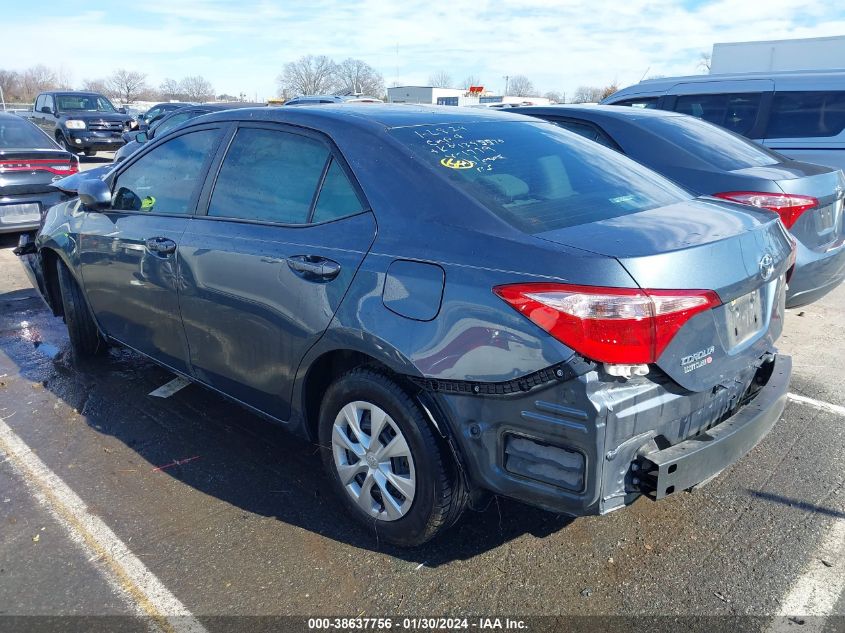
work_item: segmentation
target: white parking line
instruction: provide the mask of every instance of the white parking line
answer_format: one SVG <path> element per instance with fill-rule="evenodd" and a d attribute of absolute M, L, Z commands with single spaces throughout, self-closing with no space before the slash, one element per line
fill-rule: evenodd
<path fill-rule="evenodd" d="M 5 458 L 19 474 L 34 496 L 67 531 L 71 539 L 82 548 L 88 560 L 101 559 L 105 564 L 96 565 L 108 583 L 130 608 L 131 615 L 149 618 L 151 630 L 173 633 L 208 633 L 188 610 L 133 553 L 101 519 L 89 513 L 84 502 L 63 480 L 46 466 L 14 431 L 0 417 L 0 462 Z"/>
<path fill-rule="evenodd" d="M 771 633 L 794 632 L 800 629 L 801 633 L 813 633 L 822 631 L 826 623 L 825 617 L 832 615 L 835 608 L 845 589 L 845 519 L 836 519 L 831 527 L 823 537 L 818 548 L 810 557 L 810 561 L 805 570 L 782 600 L 778 615 L 783 619 L 776 620 L 770 629 Z M 787 618 L 796 617 L 807 618 L 801 626 L 797 626 Z"/>
<path fill-rule="evenodd" d="M 820 410 L 836 414 L 841 416 L 845 416 L 845 407 L 810 398 L 792 393 L 788 393 L 787 396 L 789 400 L 807 405 Z"/>

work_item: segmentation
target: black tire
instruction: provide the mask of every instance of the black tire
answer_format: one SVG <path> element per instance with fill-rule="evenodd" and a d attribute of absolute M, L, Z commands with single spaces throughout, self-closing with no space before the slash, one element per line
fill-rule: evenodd
<path fill-rule="evenodd" d="M 57 134 L 56 141 L 62 149 L 73 154 L 78 154 L 78 150 L 74 147 L 69 144 L 63 134 Z"/>
<path fill-rule="evenodd" d="M 90 157 L 96 156 L 97 152 L 96 150 L 90 149 L 85 149 L 84 152 L 85 156 Z"/>
<path fill-rule="evenodd" d="M 107 344 L 100 334 L 92 316 L 90 310 L 79 286 L 63 262 L 57 261 L 57 270 L 65 322 L 67 326 L 72 350 L 75 356 L 79 358 L 90 358 L 104 353 L 107 348 Z"/>
<path fill-rule="evenodd" d="M 355 369 L 337 379 L 327 390 L 321 407 L 319 423 L 319 438 L 324 465 L 335 492 L 348 512 L 364 525 L 375 530 L 378 538 L 400 546 L 409 547 L 421 545 L 458 520 L 466 505 L 467 495 L 463 478 L 445 441 L 434 432 L 424 412 L 415 400 L 390 377 L 378 370 L 363 367 Z M 343 407 L 355 401 L 363 401 L 374 404 L 387 413 L 406 439 L 414 464 L 416 483 L 416 490 L 409 510 L 400 518 L 392 521 L 380 519 L 367 514 L 352 498 L 342 484 L 335 462 L 332 445 L 333 424 Z"/>

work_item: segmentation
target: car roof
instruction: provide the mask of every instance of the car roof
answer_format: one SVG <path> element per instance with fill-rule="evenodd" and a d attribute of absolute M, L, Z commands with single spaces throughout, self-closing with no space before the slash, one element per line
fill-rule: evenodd
<path fill-rule="evenodd" d="M 536 119 L 511 113 L 485 109 L 469 109 L 453 106 L 419 106 L 399 104 L 385 104 L 380 107 L 364 104 L 344 103 L 342 104 L 325 104 L 305 105 L 295 108 L 240 108 L 232 112 L 210 114 L 201 118 L 205 121 L 222 120 L 250 120 L 284 122 L 303 125 L 340 124 L 353 127 L 368 128 L 376 127 L 386 129 L 427 125 L 444 125 L 491 121 L 511 122 L 521 120 L 536 123 Z"/>
<path fill-rule="evenodd" d="M 773 82 L 776 90 L 802 90 L 825 89 L 829 86 L 838 86 L 845 82 L 845 69 L 834 69 L 830 70 L 798 71 L 778 71 L 695 75 L 647 79 L 624 88 L 604 99 L 602 104 L 629 97 L 659 96 L 680 84 L 716 84 L 720 82 L 735 82 L 769 80 Z M 736 84 L 730 88 L 731 93 L 737 91 Z"/>
<path fill-rule="evenodd" d="M 55 90 L 53 91 L 47 91 L 42 94 L 61 95 L 90 96 L 104 97 L 106 96 L 98 92 L 88 91 L 59 90 Z"/>
<path fill-rule="evenodd" d="M 628 119 L 679 117 L 685 115 L 672 111 L 661 110 L 652 108 L 640 108 L 609 105 L 585 104 L 561 104 L 546 106 L 521 106 L 511 110 L 535 116 L 567 116 L 567 114 L 574 116 L 587 115 L 591 118 L 598 116 L 607 118 Z"/>
<path fill-rule="evenodd" d="M 695 82 L 729 81 L 749 79 L 791 79 L 798 80 L 807 79 L 811 80 L 832 77 L 845 78 L 845 69 L 829 69 L 825 70 L 791 71 L 760 71 L 741 73 L 724 73 L 656 78 L 643 80 L 636 85 L 650 86 L 655 85 Z"/>

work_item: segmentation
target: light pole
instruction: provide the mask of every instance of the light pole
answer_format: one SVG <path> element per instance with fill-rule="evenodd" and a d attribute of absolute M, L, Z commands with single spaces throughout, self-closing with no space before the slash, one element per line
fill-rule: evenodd
<path fill-rule="evenodd" d="M 1 86 L 0 89 L 0 102 L 2 102 L 2 107 L 4 112 L 6 109 L 4 94 Z"/>
<path fill-rule="evenodd" d="M 506 75 L 502 77 L 505 79 L 505 89 L 503 97 L 508 95 L 508 87 L 509 77 L 510 76 Z"/>

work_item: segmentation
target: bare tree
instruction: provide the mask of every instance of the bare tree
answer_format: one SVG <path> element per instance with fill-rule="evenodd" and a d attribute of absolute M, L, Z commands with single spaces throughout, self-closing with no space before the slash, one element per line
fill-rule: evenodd
<path fill-rule="evenodd" d="M 700 54 L 699 61 L 697 67 L 701 70 L 706 73 L 710 73 L 711 67 L 711 54 L 706 52 L 701 52 Z"/>
<path fill-rule="evenodd" d="M 185 95 L 182 95 L 179 83 L 175 79 L 167 78 L 159 85 L 159 98 L 163 100 L 183 100 Z"/>
<path fill-rule="evenodd" d="M 446 70 L 439 70 L 429 76 L 429 84 L 431 87 L 446 88 L 452 87 L 453 83 L 451 75 Z"/>
<path fill-rule="evenodd" d="M 562 103 L 563 99 L 560 93 L 556 91 L 549 91 L 544 93 L 543 97 L 547 99 L 553 103 Z"/>
<path fill-rule="evenodd" d="M 109 88 L 105 79 L 84 79 L 82 86 L 83 90 L 105 94 L 109 92 Z"/>
<path fill-rule="evenodd" d="M 467 89 L 473 86 L 478 86 L 482 85 L 480 78 L 476 75 L 470 74 L 463 80 L 462 84 L 465 89 Z"/>
<path fill-rule="evenodd" d="M 594 103 L 599 101 L 603 92 L 602 88 L 591 86 L 579 86 L 573 95 L 572 102 L 575 103 Z"/>
<path fill-rule="evenodd" d="M 603 88 L 600 93 L 598 101 L 604 100 L 618 91 L 619 87 L 615 81 L 609 85 Z"/>
<path fill-rule="evenodd" d="M 15 71 L 11 71 L 0 69 L 0 89 L 6 102 L 9 102 L 13 100 L 20 100 L 21 84 L 21 76 Z"/>
<path fill-rule="evenodd" d="M 57 80 L 56 73 L 51 69 L 43 65 L 36 65 L 25 70 L 21 76 L 21 98 L 28 101 L 34 101 L 37 95 L 42 92 L 56 88 Z"/>
<path fill-rule="evenodd" d="M 363 61 L 358 59 L 348 58 L 335 66 L 334 81 L 334 87 L 337 92 L 347 94 L 364 94 L 379 97 L 383 96 L 385 92 L 384 78 L 381 74 Z"/>
<path fill-rule="evenodd" d="M 213 99 L 215 91 L 211 83 L 202 76 L 190 76 L 182 79 L 179 84 L 179 91 L 188 101 L 204 102 Z"/>
<path fill-rule="evenodd" d="M 280 96 L 285 89 L 295 95 L 310 95 L 330 93 L 334 91 L 336 64 L 328 57 L 324 55 L 306 55 L 293 62 L 286 63 L 281 74 L 277 78 Z"/>
<path fill-rule="evenodd" d="M 532 82 L 525 75 L 517 75 L 510 78 L 508 91 L 510 96 L 532 96 L 536 91 Z"/>
<path fill-rule="evenodd" d="M 146 74 L 136 71 L 130 71 L 123 69 L 118 69 L 106 80 L 106 84 L 109 94 L 123 103 L 131 103 L 138 99 L 140 95 L 148 89 L 146 82 Z"/>

